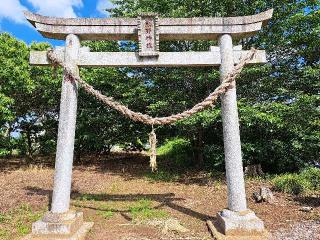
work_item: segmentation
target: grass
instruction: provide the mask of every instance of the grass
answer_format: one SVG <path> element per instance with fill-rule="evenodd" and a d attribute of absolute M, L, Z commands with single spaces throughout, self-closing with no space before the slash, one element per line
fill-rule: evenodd
<path fill-rule="evenodd" d="M 9 236 L 9 230 L 5 229 L 1 229 L 0 227 L 0 239 L 7 239 Z"/>
<path fill-rule="evenodd" d="M 155 209 L 150 199 L 143 198 L 133 202 L 121 201 L 103 201 L 99 198 L 88 194 L 84 194 L 77 200 L 74 206 L 82 208 L 89 206 L 89 205 L 98 209 L 96 213 L 97 215 L 102 217 L 105 219 L 109 219 L 113 217 L 116 212 L 120 211 L 125 212 L 129 212 L 134 222 L 141 222 L 146 220 L 155 219 L 166 218 L 169 216 L 167 212 L 161 209 Z"/>
<path fill-rule="evenodd" d="M 84 201 L 101 201 L 102 196 L 101 196 L 97 194 L 82 194 L 81 196 L 77 198 L 77 200 Z"/>
<path fill-rule="evenodd" d="M 115 210 L 110 207 L 106 202 L 103 202 L 99 204 L 99 208 L 102 210 L 98 210 L 97 213 L 100 216 L 106 219 L 108 219 L 114 216 Z"/>
<path fill-rule="evenodd" d="M 129 208 L 133 221 L 143 221 L 151 219 L 167 218 L 168 217 L 168 213 L 165 211 L 160 209 L 156 209 L 152 207 L 152 203 L 151 200 L 147 199 L 141 199 L 136 202 Z"/>
<path fill-rule="evenodd" d="M 32 223 L 40 219 L 44 212 L 44 210 L 42 211 L 35 211 L 27 204 L 23 204 L 18 207 L 14 209 L 7 213 L 4 213 L 0 214 L 0 234 L 1 240 L 8 240 L 13 238 L 11 237 L 20 237 L 25 235 L 31 232 L 31 229 Z"/>
<path fill-rule="evenodd" d="M 9 222 L 8 221 L 12 218 L 8 215 L 2 214 L 0 212 L 0 224 L 3 223 Z"/>
<path fill-rule="evenodd" d="M 145 178 L 150 181 L 153 182 L 157 182 L 161 181 L 168 182 L 173 182 L 178 180 L 179 179 L 179 175 L 174 173 L 172 173 L 165 171 L 160 170 L 156 172 L 150 172 L 146 173 Z"/>
<path fill-rule="evenodd" d="M 108 210 L 104 211 L 100 210 L 99 212 L 98 210 L 98 215 L 102 216 L 103 218 L 108 219 L 114 216 L 114 212 L 112 210 Z"/>

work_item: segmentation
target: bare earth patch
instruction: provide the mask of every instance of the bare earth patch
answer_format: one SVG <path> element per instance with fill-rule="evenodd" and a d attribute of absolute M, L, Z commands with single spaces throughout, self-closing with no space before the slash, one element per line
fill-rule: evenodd
<path fill-rule="evenodd" d="M 148 164 L 148 159 L 139 155 L 131 155 L 124 157 L 115 157 L 111 159 L 95 161 L 86 158 L 92 163 L 87 166 L 74 166 L 73 179 L 72 208 L 84 212 L 85 220 L 96 222 L 88 237 L 91 240 L 108 239 L 112 240 L 157 239 L 211 239 L 204 221 L 210 218 L 214 220 L 216 213 L 226 207 L 226 185 L 222 179 L 209 177 L 206 173 L 194 173 L 190 172 L 179 176 L 160 173 L 160 178 L 167 181 L 159 181 L 159 176 L 152 176 Z M 41 216 L 48 208 L 52 190 L 54 169 L 49 165 L 41 165 L 44 167 L 20 167 L 22 160 L 9 161 L 0 160 L 0 239 L 18 239 L 30 231 L 31 223 Z M 319 221 L 320 217 L 320 202 L 319 198 L 310 199 L 300 198 L 280 193 L 275 193 L 276 202 L 272 204 L 262 203 L 256 204 L 251 197 L 253 192 L 258 190 L 260 186 L 271 186 L 264 180 L 248 180 L 246 184 L 249 207 L 265 222 L 267 228 L 273 235 L 273 239 L 320 239 Z M 182 228 L 189 231 L 162 231 L 166 219 L 177 219 Z M 312 212 L 304 212 L 300 210 L 302 206 L 307 206 L 311 204 L 313 208 Z M 148 224 L 157 220 L 160 224 Z"/>

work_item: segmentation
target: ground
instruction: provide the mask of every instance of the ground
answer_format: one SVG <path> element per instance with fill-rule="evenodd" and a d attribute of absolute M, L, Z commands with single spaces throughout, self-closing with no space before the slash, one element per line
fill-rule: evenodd
<path fill-rule="evenodd" d="M 91 157 L 86 159 L 86 164 L 74 166 L 72 189 L 72 208 L 84 211 L 85 221 L 93 221 L 95 224 L 87 239 L 93 240 L 108 239 L 112 240 L 157 239 L 211 239 L 204 220 L 215 219 L 216 213 L 226 207 L 226 185 L 222 174 L 189 171 L 184 174 L 176 175 L 161 171 L 157 174 L 151 174 L 148 165 L 148 160 L 145 156 L 136 154 L 113 154 L 112 157 Z M 53 157 L 46 157 L 36 164 L 25 166 L 22 159 L 0 159 L 0 239 L 18 239 L 30 232 L 31 223 L 40 218 L 50 205 L 54 170 L 48 162 L 53 162 Z M 272 234 L 274 239 L 320 239 L 320 201 L 318 196 L 300 197 L 275 192 L 276 202 L 272 204 L 264 203 L 255 203 L 251 197 L 253 192 L 258 190 L 260 186 L 272 187 L 267 180 L 257 179 L 246 179 L 246 188 L 249 206 L 265 223 L 266 227 Z M 154 224 L 154 218 L 159 219 L 160 223 L 172 218 L 178 219 L 182 226 L 188 229 L 188 232 L 163 232 L 163 225 Z M 313 210 L 309 212 L 300 211 L 302 206 L 312 206 Z"/>

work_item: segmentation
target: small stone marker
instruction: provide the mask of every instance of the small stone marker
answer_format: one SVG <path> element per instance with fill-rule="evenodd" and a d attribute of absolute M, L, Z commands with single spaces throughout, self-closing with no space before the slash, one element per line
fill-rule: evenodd
<path fill-rule="evenodd" d="M 159 35 L 158 30 L 159 26 L 158 21 L 158 17 L 156 14 L 152 13 L 144 13 L 139 16 L 138 21 L 138 29 L 139 51 L 139 56 L 151 57 L 160 55 L 159 54 Z"/>
<path fill-rule="evenodd" d="M 306 212 L 310 212 L 314 209 L 311 207 L 305 207 L 307 206 L 303 207 L 299 210 L 301 211 Z"/>
<path fill-rule="evenodd" d="M 259 193 L 258 192 L 254 192 L 253 195 L 253 197 L 257 203 L 264 202 L 270 203 L 274 203 L 275 200 L 272 192 L 269 188 L 265 187 L 261 187 Z"/>

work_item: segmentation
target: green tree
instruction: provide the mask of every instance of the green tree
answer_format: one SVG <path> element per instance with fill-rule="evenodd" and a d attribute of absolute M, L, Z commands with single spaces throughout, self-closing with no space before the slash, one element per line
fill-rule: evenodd
<path fill-rule="evenodd" d="M 30 77 L 28 59 L 28 46 L 23 42 L 17 40 L 5 32 L 0 35 L 0 112 L 1 116 L 0 121 L 0 155 L 4 155 L 12 153 L 12 143 L 11 134 L 15 129 L 15 123 L 20 116 L 23 115 L 23 110 L 21 107 L 21 101 L 23 101 L 24 94 L 30 93 L 34 86 Z"/>
<path fill-rule="evenodd" d="M 145 0 L 113 0 L 117 7 L 111 10 L 111 16 L 135 17 L 142 12 L 158 12 L 161 17 L 239 16 L 255 14 L 274 7 L 274 15 L 271 21 L 258 33 L 253 37 L 233 42 L 235 46 L 242 43 L 244 50 L 254 46 L 267 51 L 269 64 L 246 67 L 237 83 L 243 156 L 245 164 L 262 164 L 264 169 L 273 172 L 294 171 L 317 159 L 319 152 L 320 135 L 319 108 L 319 88 L 320 68 L 319 49 L 320 22 L 319 1 L 265 1 L 257 0 L 239 1 L 161 0 L 157 1 Z M 38 153 L 53 153 L 55 149 L 62 73 L 60 68 L 56 77 L 50 67 L 30 67 L 28 63 L 29 50 L 45 50 L 50 46 L 45 43 L 34 43 L 29 46 L 5 33 L 0 35 L 0 154 L 9 154 L 17 143 L 10 137 L 12 132 L 21 131 L 18 148 L 21 152 L 30 155 Z M 81 76 L 97 89 L 123 103 L 132 109 L 155 116 L 162 116 L 180 112 L 191 107 L 207 96 L 219 83 L 219 69 L 202 68 L 92 68 L 81 70 Z M 146 143 L 150 127 L 135 123 L 94 99 L 79 88 L 79 102 L 76 135 L 76 154 L 79 160 L 82 154 L 109 152 L 112 146 L 141 142 Z M 166 139 L 181 137 L 191 144 L 193 164 L 223 169 L 223 141 L 219 102 L 216 108 L 207 110 L 170 126 L 157 127 L 157 133 L 160 144 L 167 142 Z M 160 51 L 207 51 L 210 45 L 217 45 L 217 41 L 173 41 L 160 43 Z M 137 43 L 132 41 L 112 42 L 83 42 L 93 51 L 137 51 Z"/>
<path fill-rule="evenodd" d="M 234 16 L 248 15 L 274 8 L 274 16 L 267 26 L 254 37 L 234 42 L 234 44 L 241 44 L 246 48 L 253 46 L 267 50 L 270 65 L 247 67 L 238 82 L 238 90 L 244 160 L 247 164 L 262 163 L 265 169 L 275 171 L 296 170 L 316 158 L 319 147 L 319 96 L 319 36 L 319 1 L 210 1 L 190 0 L 178 1 L 162 0 L 158 1 L 144 0 L 115 0 L 116 8 L 110 11 L 115 16 L 127 16 L 134 17 L 143 12 L 157 12 L 162 17 Z M 148 94 L 144 95 L 144 104 L 148 106 L 146 111 L 156 116 L 167 115 L 184 110 L 198 102 L 208 94 L 218 84 L 218 71 L 210 69 L 175 69 L 147 68 L 149 69 L 127 70 L 136 77 L 148 83 Z M 222 147 L 220 118 L 213 112 L 209 110 L 172 126 L 159 129 L 160 139 L 181 135 L 190 139 L 194 144 L 195 156 L 199 156 L 199 150 L 205 152 L 209 161 L 215 165 L 221 161 Z M 200 41 L 177 41 L 175 42 L 164 42 L 160 45 L 161 51 L 191 51 L 208 50 L 208 46 L 217 43 Z M 197 157 L 200 162 L 202 157 Z"/>

